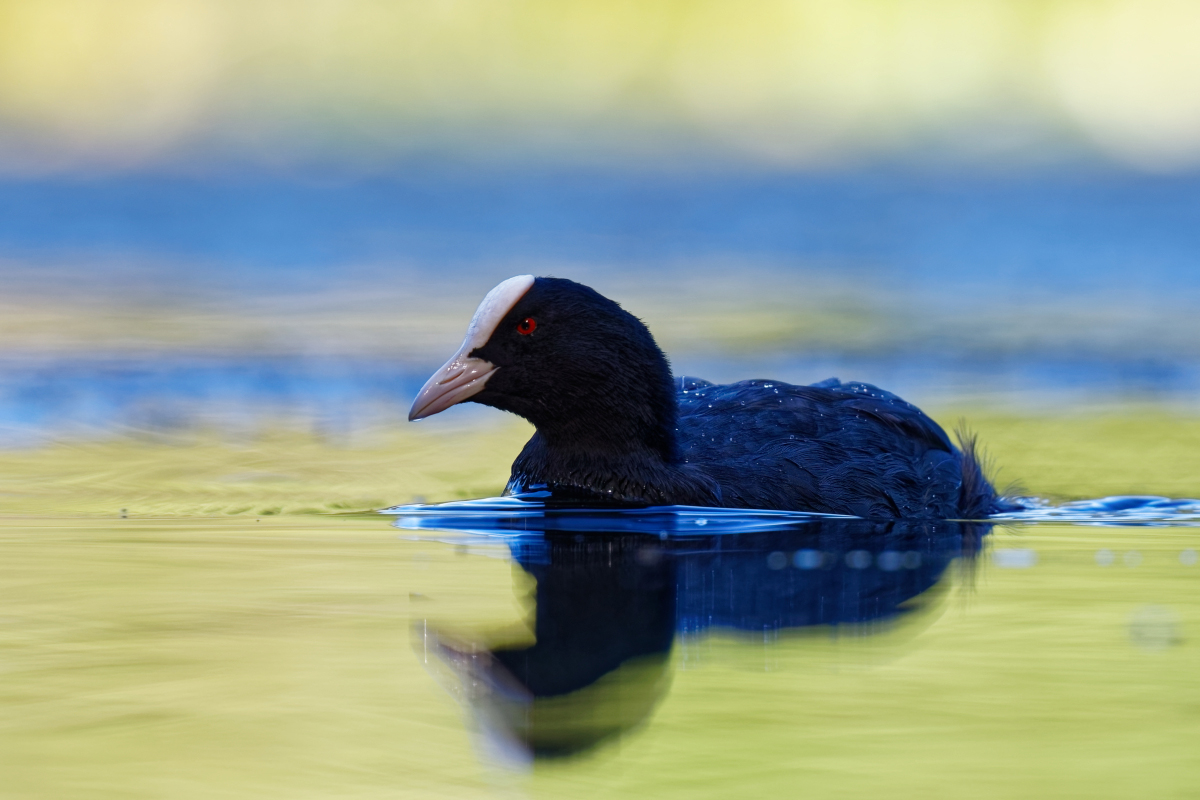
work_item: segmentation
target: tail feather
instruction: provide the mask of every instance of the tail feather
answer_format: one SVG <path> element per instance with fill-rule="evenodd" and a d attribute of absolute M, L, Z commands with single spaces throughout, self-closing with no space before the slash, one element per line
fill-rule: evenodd
<path fill-rule="evenodd" d="M 978 443 L 977 435 L 969 429 L 961 420 L 954 430 L 962 455 L 962 482 L 960 492 L 960 510 L 964 519 L 983 519 L 991 514 L 1022 510 L 1023 506 L 1010 497 L 999 495 L 994 488 L 993 479 L 988 475 L 994 475 L 996 471 L 991 459 Z"/>

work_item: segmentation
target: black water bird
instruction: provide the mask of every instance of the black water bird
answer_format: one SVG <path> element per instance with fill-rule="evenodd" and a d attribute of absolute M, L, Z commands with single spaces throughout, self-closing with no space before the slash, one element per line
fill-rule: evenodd
<path fill-rule="evenodd" d="M 843 514 L 876 519 L 975 519 L 1005 507 L 984 474 L 971 437 L 961 437 L 957 448 L 940 426 L 914 406 L 872 385 L 831 379 L 807 387 L 760 379 L 720 386 L 694 378 L 673 378 L 668 361 L 642 321 L 590 288 L 566 279 L 525 276 L 510 278 L 493 289 L 481 302 L 458 352 L 427 381 L 414 402 L 408 419 L 422 419 L 466 400 L 522 415 L 538 429 L 513 464 L 506 495 L 545 488 L 553 499 L 588 504 L 687 505 L 788 510 Z"/>

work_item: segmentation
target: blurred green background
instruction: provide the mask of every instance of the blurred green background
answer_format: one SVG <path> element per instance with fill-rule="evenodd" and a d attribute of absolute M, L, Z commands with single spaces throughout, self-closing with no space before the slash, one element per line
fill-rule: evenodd
<path fill-rule="evenodd" d="M 219 156 L 288 166 L 319 157 L 366 170 L 413 153 L 671 160 L 718 154 L 779 167 L 845 163 L 910 147 L 985 157 L 1049 158 L 1080 147 L 1127 164 L 1156 169 L 1187 167 L 1200 158 L 1200 59 L 1193 45 L 1200 9 L 1180 0 L 1016 0 L 852 0 L 848 2 L 527 2 L 218 2 L 44 0 L 37 3 L 5 2 L 0 13 L 0 105 L 6 125 L 4 163 L 15 172 L 86 167 L 117 169 Z"/>

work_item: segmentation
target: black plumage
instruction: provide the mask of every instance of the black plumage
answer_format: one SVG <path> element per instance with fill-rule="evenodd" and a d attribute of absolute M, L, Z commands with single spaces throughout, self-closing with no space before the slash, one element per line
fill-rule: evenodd
<path fill-rule="evenodd" d="M 493 310 L 486 342 L 469 342 L 422 390 L 413 413 L 449 380 L 438 376 L 466 362 L 486 365 L 491 374 L 454 403 L 469 400 L 519 414 L 538 429 L 514 462 L 506 494 L 548 488 L 554 499 L 585 503 L 678 504 L 823 512 L 881 519 L 981 518 L 1001 505 L 983 472 L 970 438 L 957 448 L 939 425 L 914 406 L 869 384 L 828 380 L 807 387 L 760 379 L 719 386 L 693 378 L 673 379 L 667 359 L 643 323 L 614 302 L 583 285 L 564 279 L 536 278 L 502 315 Z"/>

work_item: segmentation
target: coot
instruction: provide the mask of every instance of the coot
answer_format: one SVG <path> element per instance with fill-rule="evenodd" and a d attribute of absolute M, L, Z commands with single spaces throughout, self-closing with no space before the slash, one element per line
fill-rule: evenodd
<path fill-rule="evenodd" d="M 978 519 L 1002 507 L 976 456 L 973 439 L 963 436 L 957 448 L 941 427 L 913 405 L 872 385 L 831 379 L 807 386 L 757 379 L 722 386 L 692 378 L 673 378 L 667 359 L 641 321 L 589 287 L 564 279 L 523 275 L 504 280 L 483 298 L 458 352 L 426 382 L 410 409 L 410 421 L 427 417 L 467 400 L 521 415 L 537 429 L 515 461 L 505 494 L 548 489 L 553 500 L 602 505 L 691 505 L 821 512 L 879 519 Z"/>

